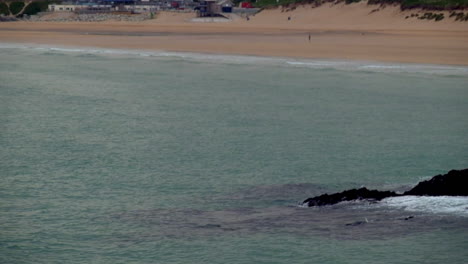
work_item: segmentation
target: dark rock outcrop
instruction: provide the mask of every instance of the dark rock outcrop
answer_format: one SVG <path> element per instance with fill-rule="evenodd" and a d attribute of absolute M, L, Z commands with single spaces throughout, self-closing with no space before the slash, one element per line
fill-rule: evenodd
<path fill-rule="evenodd" d="M 398 194 L 392 191 L 369 190 L 365 188 L 347 190 L 339 193 L 329 194 L 325 194 L 311 198 L 306 199 L 303 203 L 304 206 L 319 206 L 336 204 L 343 201 L 362 200 L 372 200 L 379 201 L 385 198 L 406 195 L 429 196 L 440 196 L 444 195 L 451 196 L 468 196 L 468 169 L 462 170 L 453 170 L 444 175 L 438 175 L 427 181 L 420 182 L 412 189 L 402 194 Z"/>
<path fill-rule="evenodd" d="M 439 175 L 435 176 L 429 180 L 418 183 L 415 187 L 408 191 L 403 194 L 406 195 L 429 196 L 468 196 L 468 168 L 463 170 L 452 170 L 444 175 Z"/>

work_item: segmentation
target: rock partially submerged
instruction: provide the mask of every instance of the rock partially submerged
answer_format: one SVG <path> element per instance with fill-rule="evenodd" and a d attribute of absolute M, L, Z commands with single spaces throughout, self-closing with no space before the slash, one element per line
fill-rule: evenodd
<path fill-rule="evenodd" d="M 402 194 L 398 194 L 392 191 L 369 190 L 365 188 L 347 190 L 339 193 L 329 194 L 325 194 L 311 198 L 306 199 L 303 203 L 304 206 L 319 206 L 336 204 L 343 201 L 362 200 L 370 200 L 379 201 L 385 198 L 407 195 L 428 196 L 468 196 L 468 169 L 462 170 L 453 170 L 444 175 L 438 175 L 427 181 L 420 182 L 412 189 Z"/>
<path fill-rule="evenodd" d="M 406 195 L 429 196 L 468 196 L 468 168 L 463 170 L 452 170 L 444 175 L 439 175 L 435 176 L 429 180 L 418 183 L 415 187 L 408 191 L 403 194 Z"/>

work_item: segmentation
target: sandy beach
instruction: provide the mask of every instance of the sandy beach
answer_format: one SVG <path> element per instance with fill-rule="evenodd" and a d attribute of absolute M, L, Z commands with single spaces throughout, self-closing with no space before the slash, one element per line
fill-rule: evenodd
<path fill-rule="evenodd" d="M 80 46 L 106 48 L 152 50 L 269 56 L 327 59 L 354 60 L 364 60 L 388 62 L 422 63 L 456 65 L 468 65 L 468 23 L 455 21 L 448 18 L 448 11 L 445 19 L 439 22 L 404 18 L 417 11 L 400 11 L 398 7 L 389 6 L 375 11 L 379 6 L 369 6 L 363 3 L 349 5 L 339 4 L 335 5 L 327 4 L 317 8 L 302 6 L 292 11 L 286 11 L 279 9 L 265 10 L 253 16 L 248 20 L 238 17 L 229 22 L 210 23 L 192 22 L 191 19 L 195 17 L 195 13 L 159 13 L 155 19 L 141 22 L 121 22 L 117 21 L 95 22 L 16 22 L 0 23 L 0 43 L 27 43 L 69 46 Z"/>

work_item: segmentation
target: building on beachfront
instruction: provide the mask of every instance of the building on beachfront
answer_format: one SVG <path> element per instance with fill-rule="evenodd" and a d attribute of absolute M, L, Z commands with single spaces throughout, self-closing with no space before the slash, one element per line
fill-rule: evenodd
<path fill-rule="evenodd" d="M 196 8 L 197 12 L 199 17 L 210 17 L 219 16 L 217 15 L 221 12 L 220 7 L 217 3 L 217 0 L 201 0 L 198 2 L 199 4 Z"/>
<path fill-rule="evenodd" d="M 198 12 L 198 17 L 224 17 L 223 13 L 232 13 L 233 11 L 233 2 L 230 0 L 194 0 L 198 2 L 198 6 L 194 9 Z"/>
<path fill-rule="evenodd" d="M 80 7 L 79 5 L 69 4 L 50 4 L 52 5 L 48 5 L 48 10 L 51 11 L 68 11 L 72 12 L 76 10 L 77 8 L 81 8 Z"/>
<path fill-rule="evenodd" d="M 111 11 L 112 9 L 112 5 L 103 1 L 89 2 L 78 1 L 74 2 L 64 2 L 60 4 L 49 4 L 48 7 L 48 11 L 53 12 L 72 12 L 93 11 L 100 12 L 100 11 L 104 12 L 105 11 Z"/>
<path fill-rule="evenodd" d="M 181 11 L 182 12 L 196 10 L 198 17 L 229 17 L 228 13 L 235 13 L 242 14 L 246 16 L 256 13 L 259 9 L 251 8 L 242 8 L 234 7 L 232 0 L 77 0 L 72 2 L 63 2 L 60 4 L 50 4 L 48 10 L 52 12 L 64 12 L 87 13 L 125 12 L 136 13 L 154 13 L 163 10 Z"/>
<path fill-rule="evenodd" d="M 193 10 L 198 4 L 191 0 L 79 0 L 71 2 L 64 2 L 61 4 L 51 4 L 48 6 L 48 10 L 54 12 L 81 12 L 90 11 L 88 12 L 99 11 L 125 11 L 138 13 L 151 12 L 162 10 Z"/>

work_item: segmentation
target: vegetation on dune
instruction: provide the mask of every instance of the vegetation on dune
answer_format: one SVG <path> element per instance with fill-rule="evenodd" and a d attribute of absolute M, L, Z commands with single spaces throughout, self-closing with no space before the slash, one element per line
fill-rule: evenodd
<path fill-rule="evenodd" d="M 432 20 L 439 21 L 444 19 L 445 15 L 442 13 L 437 13 L 427 12 L 422 15 L 418 14 L 419 13 L 414 13 L 409 16 L 406 16 L 405 19 L 412 18 L 416 18 L 421 20 L 425 19 L 428 20 Z M 452 11 L 449 16 L 449 17 L 454 19 L 456 21 L 468 21 L 468 13 Z"/>
<path fill-rule="evenodd" d="M 399 4 L 402 10 L 418 8 L 429 10 L 446 10 L 463 9 L 468 7 L 468 0 L 369 0 L 369 4 Z"/>
<path fill-rule="evenodd" d="M 15 2 L 11 2 L 10 5 L 10 10 L 11 14 L 16 15 L 20 13 L 24 7 L 25 6 L 24 2 L 16 1 Z"/>
<path fill-rule="evenodd" d="M 2 2 L 0 2 L 0 15 L 8 15 L 10 14 L 8 6 L 7 7 L 6 3 Z"/>
<path fill-rule="evenodd" d="M 258 8 L 264 8 L 280 6 L 286 6 L 290 4 L 299 3 L 299 1 L 295 0 L 258 0 L 253 2 L 254 6 Z"/>
<path fill-rule="evenodd" d="M 345 0 L 345 2 L 346 4 L 357 3 L 361 1 L 362 0 Z"/>
<path fill-rule="evenodd" d="M 369 0 L 367 4 L 374 5 L 399 5 L 402 10 L 419 8 L 427 10 L 450 10 L 463 9 L 468 8 L 468 0 Z M 338 2 L 335 0 L 254 0 L 254 7 L 264 8 L 268 8 L 280 6 L 286 7 L 288 6 L 300 4 L 310 4 L 318 6 L 324 3 L 331 2 Z M 356 3 L 363 0 L 338 0 L 339 3 L 341 1 L 347 4 Z"/>
<path fill-rule="evenodd" d="M 443 10 L 448 10 L 463 9 L 468 8 L 468 0 L 424 0 L 426 1 L 418 0 L 406 0 L 404 7 L 408 8 L 419 7 L 424 9 Z M 417 2 L 420 1 L 419 3 Z"/>
<path fill-rule="evenodd" d="M 423 19 L 439 21 L 445 18 L 443 13 L 437 13 L 427 12 L 417 18 L 419 19 Z"/>
<path fill-rule="evenodd" d="M 37 13 L 47 11 L 49 4 L 57 4 L 62 2 L 62 0 L 44 0 L 42 1 L 34 1 L 26 5 L 26 2 L 20 1 L 16 1 L 8 2 L 9 6 L 4 2 L 0 2 L 0 15 L 8 16 L 11 15 L 18 17 L 22 17 L 24 15 L 36 15 Z M 24 11 L 20 14 L 23 9 L 24 7 Z"/>
<path fill-rule="evenodd" d="M 450 16 L 448 17 L 455 17 L 455 21 L 468 21 L 468 13 L 466 14 L 465 14 L 462 12 L 451 12 Z"/>
<path fill-rule="evenodd" d="M 468 9 L 468 0 L 368 0 L 367 5 L 378 5 L 382 6 L 391 5 L 399 5 L 401 10 L 420 9 L 430 11 L 434 10 L 443 11 L 451 10 L 450 17 L 456 21 L 468 21 L 468 13 L 453 11 L 456 10 L 461 10 Z M 255 0 L 254 6 L 260 8 L 274 8 L 280 6 L 282 7 L 282 12 L 287 12 L 296 9 L 299 5 L 303 5 L 307 4 L 315 6 L 319 6 L 325 3 L 337 3 L 342 2 L 350 4 L 367 0 Z M 427 12 L 423 14 L 411 14 L 411 16 L 407 16 L 404 18 L 416 18 L 422 20 L 429 20 L 440 21 L 444 19 L 445 15 L 442 13 L 437 13 Z M 377 9 L 373 11 L 379 10 Z"/>
<path fill-rule="evenodd" d="M 24 12 L 23 15 L 34 15 L 47 9 L 47 6 L 45 9 L 41 8 L 43 4 L 42 3 L 44 2 L 33 2 L 26 7 Z"/>
<path fill-rule="evenodd" d="M 33 2 L 26 7 L 24 12 L 22 13 L 25 15 L 36 15 L 37 13 L 46 11 L 48 9 L 48 5 L 51 4 L 56 4 L 61 3 L 61 1 L 53 0 L 47 0 L 45 1 L 37 1 Z"/>

